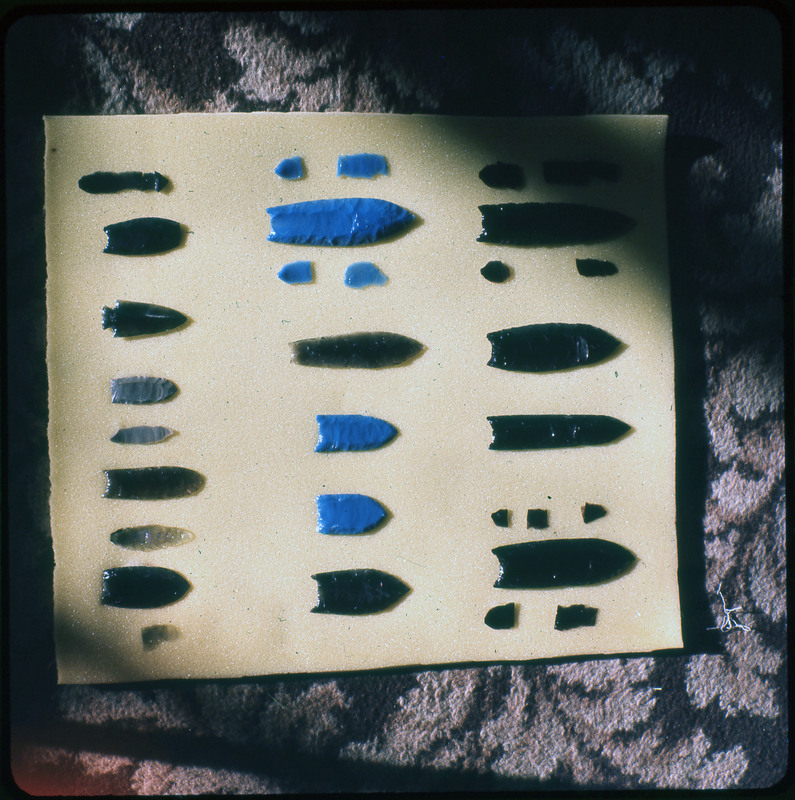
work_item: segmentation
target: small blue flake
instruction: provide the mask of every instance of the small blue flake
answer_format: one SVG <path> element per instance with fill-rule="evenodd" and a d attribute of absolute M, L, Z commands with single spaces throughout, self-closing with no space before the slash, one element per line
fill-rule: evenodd
<path fill-rule="evenodd" d="M 312 265 L 310 261 L 296 261 L 284 265 L 279 271 L 277 276 L 282 281 L 289 284 L 307 284 L 313 282 L 313 276 Z"/>
<path fill-rule="evenodd" d="M 387 283 L 387 276 L 373 264 L 369 262 L 357 262 L 348 266 L 345 273 L 344 282 L 346 286 L 353 288 L 365 288 L 372 285 L 383 285 Z"/>
<path fill-rule="evenodd" d="M 370 178 L 380 175 L 388 175 L 389 172 L 387 162 L 384 156 L 375 154 L 361 153 L 362 154 L 343 155 L 339 156 L 337 166 L 337 177 Z"/>
<path fill-rule="evenodd" d="M 296 180 L 303 177 L 303 164 L 301 156 L 295 156 L 289 158 L 283 159 L 276 167 L 274 171 L 276 175 L 284 179 L 291 180 Z"/>

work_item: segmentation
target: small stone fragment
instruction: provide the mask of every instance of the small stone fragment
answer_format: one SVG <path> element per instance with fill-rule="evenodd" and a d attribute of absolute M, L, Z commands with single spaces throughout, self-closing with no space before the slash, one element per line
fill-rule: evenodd
<path fill-rule="evenodd" d="M 522 169 L 519 165 L 499 162 L 488 165 L 479 171 L 479 177 L 483 183 L 492 188 L 518 189 L 523 187 L 525 183 L 524 175 Z"/>
<path fill-rule="evenodd" d="M 549 514 L 547 509 L 528 509 L 527 514 L 527 529 L 543 529 L 548 527 L 549 521 Z"/>
<path fill-rule="evenodd" d="M 502 283 L 506 281 L 511 277 L 511 269 L 501 261 L 495 260 L 487 263 L 481 270 L 482 276 L 488 281 L 494 283 Z"/>
<path fill-rule="evenodd" d="M 143 650 L 148 651 L 157 648 L 160 644 L 175 640 L 179 638 L 180 634 L 179 630 L 176 626 L 167 624 L 154 625 L 143 628 L 141 632 Z"/>
<path fill-rule="evenodd" d="M 554 625 L 555 629 L 560 631 L 569 630 L 580 627 L 592 627 L 596 625 L 598 609 L 580 604 L 576 604 L 571 606 L 565 607 L 558 605 Z"/>
<path fill-rule="evenodd" d="M 581 509 L 583 520 L 586 524 L 605 516 L 607 514 L 607 510 L 601 505 L 586 502 Z"/>
<path fill-rule="evenodd" d="M 508 509 L 499 509 L 491 514 L 491 517 L 494 523 L 498 527 L 509 527 L 509 513 Z"/>
<path fill-rule="evenodd" d="M 516 603 L 511 602 L 506 604 L 493 607 L 487 612 L 484 621 L 486 625 L 496 630 L 509 629 L 515 627 L 517 606 Z"/>

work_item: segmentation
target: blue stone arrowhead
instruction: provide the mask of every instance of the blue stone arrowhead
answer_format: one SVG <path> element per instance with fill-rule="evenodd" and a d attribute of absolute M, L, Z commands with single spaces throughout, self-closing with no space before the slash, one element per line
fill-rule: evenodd
<path fill-rule="evenodd" d="M 317 529 L 319 533 L 335 535 L 340 534 L 345 535 L 365 533 L 378 525 L 386 516 L 386 511 L 382 505 L 375 500 L 365 495 L 357 494 L 327 494 L 316 497 L 318 518 Z"/>
<path fill-rule="evenodd" d="M 317 415 L 318 431 L 318 441 L 314 452 L 364 451 L 377 449 L 391 441 L 398 433 L 396 428 L 384 420 L 372 416 L 351 414 L 341 414 L 339 415 Z"/>

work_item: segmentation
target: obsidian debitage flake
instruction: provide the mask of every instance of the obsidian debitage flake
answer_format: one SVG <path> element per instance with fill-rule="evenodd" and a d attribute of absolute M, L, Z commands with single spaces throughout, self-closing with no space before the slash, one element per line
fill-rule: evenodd
<path fill-rule="evenodd" d="M 121 547 L 132 550 L 145 551 L 157 550 L 187 543 L 193 539 L 193 534 L 185 529 L 155 524 L 150 524 L 118 529 L 110 534 L 110 539 L 112 543 Z"/>
<path fill-rule="evenodd" d="M 615 579 L 625 573 L 637 560 L 634 554 L 626 548 L 611 541 L 592 539 L 552 539 L 499 546 L 492 550 L 499 560 L 500 572 L 494 587 L 508 589 L 539 589 L 593 585 Z"/>
<path fill-rule="evenodd" d="M 204 476 L 193 470 L 181 467 L 160 466 L 156 467 L 105 469 L 106 481 L 106 490 L 103 497 L 107 498 L 139 500 L 157 500 L 178 498 L 192 495 L 200 491 L 206 482 Z"/>
<path fill-rule="evenodd" d="M 612 442 L 631 430 L 631 426 L 613 417 L 602 415 L 553 415 L 508 415 L 487 417 L 492 429 L 492 441 L 489 448 L 493 450 L 529 450 L 601 445 Z"/>
<path fill-rule="evenodd" d="M 487 337 L 492 346 L 492 353 L 488 365 L 503 370 L 523 372 L 539 372 L 558 371 L 600 362 L 615 352 L 622 342 L 602 329 L 586 324 L 547 323 L 522 326 L 488 333 Z"/>
<path fill-rule="evenodd" d="M 509 511 L 506 509 L 499 509 L 491 514 L 491 517 L 494 523 L 498 527 L 509 527 Z"/>
<path fill-rule="evenodd" d="M 363 568 L 314 574 L 311 577 L 318 582 L 318 605 L 310 610 L 316 613 L 323 613 L 343 615 L 366 615 L 386 610 L 402 599 L 411 589 L 396 577 L 376 569 Z"/>
<path fill-rule="evenodd" d="M 528 509 L 527 514 L 527 529 L 543 529 L 548 527 L 549 523 L 549 513 L 547 509 Z"/>
<path fill-rule="evenodd" d="M 560 606 L 557 607 L 554 628 L 561 631 L 568 630 L 580 627 L 592 627 L 596 625 L 598 609 L 580 604 L 576 604 L 568 607 Z"/>
<path fill-rule="evenodd" d="M 579 274 L 585 277 L 593 277 L 615 275 L 618 271 L 617 266 L 613 262 L 606 260 L 589 258 L 579 259 L 575 259 L 577 270 Z"/>
<path fill-rule="evenodd" d="M 476 241 L 495 244 L 551 247 L 603 241 L 623 235 L 635 225 L 635 221 L 618 212 L 598 207 L 569 203 L 505 203 L 496 205 L 481 205 L 483 230 Z"/>
<path fill-rule="evenodd" d="M 151 444 L 160 442 L 174 434 L 174 430 L 163 426 L 156 426 L 144 425 L 142 426 L 134 426 L 126 428 L 120 428 L 109 440 L 119 444 Z"/>
<path fill-rule="evenodd" d="M 105 226 L 103 230 L 107 236 L 107 243 L 103 253 L 130 256 L 139 256 L 159 254 L 172 250 L 180 246 L 183 237 L 181 224 L 168 219 L 151 217 L 132 219 Z"/>
<path fill-rule="evenodd" d="M 300 340 L 292 343 L 292 359 L 295 363 L 308 366 L 339 368 L 366 368 L 373 369 L 398 366 L 412 358 L 425 348 L 420 342 L 402 335 L 388 332 L 361 332 L 356 333 Z"/>
<path fill-rule="evenodd" d="M 131 566 L 107 569 L 103 573 L 103 581 L 101 602 L 106 605 L 123 608 L 155 608 L 168 605 L 181 599 L 192 587 L 185 577 L 171 569 L 149 566 Z"/>
<path fill-rule="evenodd" d="M 483 183 L 492 188 L 499 188 L 518 189 L 523 187 L 525 183 L 524 175 L 522 169 L 519 165 L 499 162 L 485 166 L 478 174 Z"/>
<path fill-rule="evenodd" d="M 489 262 L 480 270 L 483 277 L 488 281 L 494 283 L 500 283 L 504 282 L 510 278 L 511 272 L 510 268 L 501 261 L 495 260 Z"/>
<path fill-rule="evenodd" d="M 139 171 L 111 172 L 99 171 L 81 177 L 78 182 L 79 188 L 88 193 L 95 194 L 106 194 L 119 192 L 127 190 L 152 191 L 162 192 L 169 184 L 169 180 L 158 172 L 144 173 Z"/>
<path fill-rule="evenodd" d="M 593 159 L 589 160 L 555 160 L 545 161 L 542 166 L 543 175 L 546 182 L 554 184 L 583 185 L 587 183 L 592 179 L 599 179 L 614 182 L 619 179 L 621 172 L 619 165 L 613 162 Z"/>
<path fill-rule="evenodd" d="M 187 317 L 180 312 L 164 306 L 132 301 L 118 300 L 114 307 L 103 307 L 102 312 L 102 329 L 113 329 L 115 337 L 129 337 L 156 334 L 175 329 L 187 322 Z"/>
<path fill-rule="evenodd" d="M 142 642 L 142 646 L 144 650 L 153 650 L 161 644 L 167 642 L 176 640 L 180 635 L 179 630 L 176 626 L 168 624 L 159 624 L 142 628 L 141 632 Z"/>
<path fill-rule="evenodd" d="M 607 514 L 607 510 L 601 505 L 586 502 L 581 509 L 583 520 L 586 524 L 605 516 Z"/>
<path fill-rule="evenodd" d="M 515 627 L 516 615 L 516 603 L 509 603 L 493 607 L 488 611 L 484 619 L 485 624 L 491 628 L 496 630 L 509 629 Z"/>
<path fill-rule="evenodd" d="M 150 377 L 135 376 L 111 379 L 111 402 L 117 404 L 150 404 L 162 402 L 170 398 L 178 392 L 178 387 L 170 380 L 157 377 Z"/>

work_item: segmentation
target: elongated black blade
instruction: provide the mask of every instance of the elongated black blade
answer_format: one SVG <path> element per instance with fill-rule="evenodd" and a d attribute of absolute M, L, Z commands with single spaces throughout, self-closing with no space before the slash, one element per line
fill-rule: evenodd
<path fill-rule="evenodd" d="M 111 384 L 111 402 L 118 404 L 150 404 L 162 402 L 170 398 L 178 392 L 178 387 L 171 380 L 155 377 L 135 376 L 112 379 Z"/>
<path fill-rule="evenodd" d="M 543 372 L 563 370 L 600 362 L 615 352 L 622 342 L 602 329 L 586 324 L 547 323 L 517 327 L 488 333 L 487 337 L 492 346 L 492 355 L 487 365 L 505 370 L 523 372 Z"/>
<path fill-rule="evenodd" d="M 624 574 L 637 560 L 635 555 L 626 548 L 614 542 L 594 538 L 588 539 L 558 539 L 527 542 L 500 546 L 492 550 L 499 560 L 500 572 L 494 587 L 509 589 L 541 589 L 559 587 L 587 586 L 612 580 Z"/>
<path fill-rule="evenodd" d="M 492 441 L 489 447 L 492 450 L 502 450 L 513 451 L 601 445 L 614 441 L 631 430 L 631 426 L 622 421 L 612 417 L 603 415 L 556 415 L 507 415 L 486 417 L 492 426 Z"/>
<path fill-rule="evenodd" d="M 293 353 L 292 358 L 295 363 L 308 366 L 340 368 L 363 368 L 374 369 L 397 366 L 404 363 L 421 352 L 425 348 L 420 342 L 400 334 L 385 332 L 361 332 L 349 334 L 301 340 L 291 343 Z"/>
<path fill-rule="evenodd" d="M 343 615 L 362 615 L 375 613 L 386 610 L 402 599 L 411 590 L 406 584 L 394 576 L 376 569 L 365 568 L 321 573 L 310 576 L 318 582 L 318 605 L 310 610 L 316 613 L 323 613 Z"/>
<path fill-rule="evenodd" d="M 129 337 L 156 334 L 175 329 L 187 322 L 187 317 L 180 312 L 164 306 L 139 302 L 118 300 L 113 308 L 104 307 L 102 311 L 102 329 L 113 329 L 115 337 Z"/>
<path fill-rule="evenodd" d="M 167 219 L 150 217 L 133 219 L 105 226 L 103 230 L 107 236 L 107 243 L 103 253 L 132 256 L 152 255 L 167 252 L 180 246 L 183 236 L 180 223 Z"/>
<path fill-rule="evenodd" d="M 205 477 L 193 470 L 181 467 L 165 466 L 154 467 L 110 469 L 105 471 L 106 479 L 106 490 L 103 497 L 117 499 L 152 500 L 171 499 L 193 495 L 202 489 L 205 483 Z"/>
<path fill-rule="evenodd" d="M 103 573 L 103 580 L 101 602 L 105 605 L 123 608 L 155 608 L 168 605 L 180 599 L 191 589 L 191 585 L 185 577 L 174 571 L 166 568 L 147 566 L 131 566 L 107 569 Z"/>
<path fill-rule="evenodd" d="M 81 177 L 78 182 L 78 186 L 84 191 L 91 194 L 103 194 L 114 193 L 128 190 L 151 191 L 162 191 L 168 186 L 169 182 L 167 178 L 157 172 L 145 173 L 138 171 L 115 172 L 99 171 Z"/>
<path fill-rule="evenodd" d="M 557 246 L 597 242 L 615 238 L 628 232 L 635 224 L 634 220 L 618 212 L 598 207 L 569 203 L 507 203 L 503 204 L 478 206 L 482 214 L 483 229 L 478 242 L 512 245 L 539 246 Z"/>

